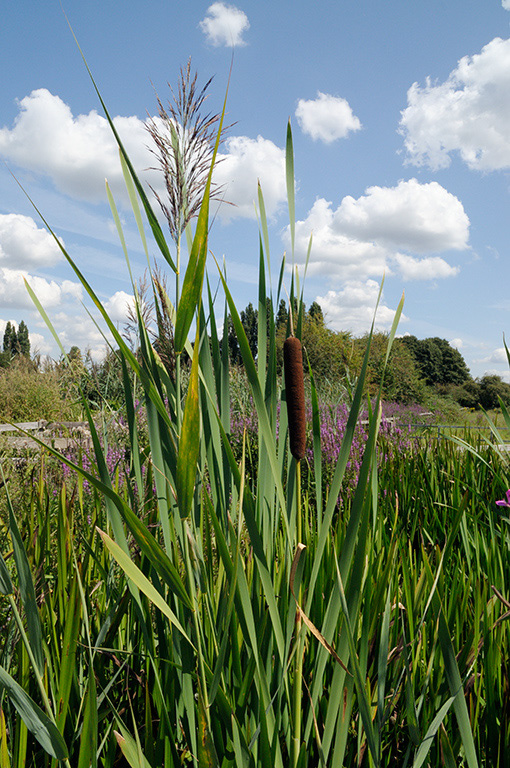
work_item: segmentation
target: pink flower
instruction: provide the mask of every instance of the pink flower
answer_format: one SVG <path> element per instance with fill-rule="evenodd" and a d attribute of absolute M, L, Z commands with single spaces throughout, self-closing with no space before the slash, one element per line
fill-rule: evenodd
<path fill-rule="evenodd" d="M 497 505 L 503 507 L 510 507 L 510 488 L 506 493 L 506 499 L 497 501 L 496 502 Z"/>

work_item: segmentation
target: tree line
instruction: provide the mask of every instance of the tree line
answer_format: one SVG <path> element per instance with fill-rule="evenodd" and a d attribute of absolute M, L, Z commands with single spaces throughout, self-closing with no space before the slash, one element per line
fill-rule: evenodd
<path fill-rule="evenodd" d="M 388 338 L 386 333 L 375 333 L 372 337 L 366 382 L 367 394 L 374 395 L 382 382 L 384 397 L 389 401 L 427 404 L 432 394 L 446 397 L 465 408 L 490 410 L 499 407 L 500 399 L 510 405 L 510 385 L 497 375 L 486 375 L 478 379 L 473 378 L 461 353 L 446 340 L 438 337 L 420 339 L 412 335 L 395 338 L 386 371 L 384 367 Z M 63 402 L 78 402 L 82 392 L 93 407 L 107 401 L 114 407 L 120 407 L 123 395 L 122 376 L 120 364 L 114 351 L 110 351 L 101 362 L 94 361 L 77 347 L 72 347 L 66 358 L 54 362 L 30 360 L 30 345 L 28 328 L 22 319 L 17 328 L 8 321 L 3 336 L 3 349 L 0 353 L 0 369 L 6 374 L 9 369 L 24 366 L 27 370 L 44 375 L 51 371 Z M 346 331 L 335 331 L 327 326 L 322 309 L 316 301 L 307 308 L 295 301 L 293 314 L 294 322 L 301 316 L 300 329 L 305 355 L 305 370 L 310 366 L 317 384 L 340 396 L 350 392 L 360 372 L 368 341 L 368 334 L 357 337 Z M 287 303 L 281 300 L 273 318 L 270 300 L 266 304 L 266 325 L 268 337 L 272 327 L 275 334 L 277 364 L 280 370 L 283 364 L 283 343 L 290 331 L 290 320 Z M 253 357 L 257 360 L 258 346 L 258 310 L 250 303 L 239 313 Z M 231 364 L 242 367 L 242 357 L 232 321 L 229 315 L 221 344 L 226 343 Z M 163 341 L 156 335 L 153 342 L 170 374 L 173 370 L 172 355 L 166 353 L 172 346 L 172 328 L 159 322 L 157 327 L 165 329 Z"/>
<path fill-rule="evenodd" d="M 383 391 L 387 400 L 405 403 L 425 403 L 432 393 L 447 397 L 463 407 L 488 410 L 499 407 L 501 401 L 510 404 L 510 385 L 494 374 L 488 374 L 477 379 L 473 378 L 460 351 L 443 338 L 431 337 L 420 339 L 413 335 L 406 335 L 395 339 L 384 376 Z M 368 334 L 357 337 L 346 331 L 335 331 L 327 326 L 322 309 L 315 300 L 308 308 L 301 306 L 302 324 L 301 333 L 306 358 L 317 381 L 328 381 L 331 386 L 351 386 L 359 374 L 368 341 Z M 367 379 L 368 394 L 375 394 L 381 382 L 388 340 L 387 333 L 375 333 L 372 338 Z M 257 357 L 258 333 L 258 310 L 250 303 L 239 313 L 254 359 Z M 274 319 L 278 363 L 281 367 L 283 343 L 289 331 L 289 315 L 286 302 L 281 300 Z M 227 340 L 230 359 L 233 364 L 242 365 L 242 358 L 230 316 L 227 322 Z M 271 305 L 268 299 L 266 306 L 268 334 Z M 296 318 L 299 310 L 296 300 L 293 313 Z"/>

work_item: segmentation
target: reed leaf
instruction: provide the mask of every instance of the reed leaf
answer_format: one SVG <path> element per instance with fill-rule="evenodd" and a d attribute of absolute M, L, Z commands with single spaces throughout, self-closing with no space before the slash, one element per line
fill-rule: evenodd
<path fill-rule="evenodd" d="M 0 688 L 6 692 L 26 726 L 49 755 L 59 760 L 66 760 L 68 756 L 68 749 L 62 736 L 55 724 L 40 708 L 27 693 L 4 668 L 0 666 Z"/>

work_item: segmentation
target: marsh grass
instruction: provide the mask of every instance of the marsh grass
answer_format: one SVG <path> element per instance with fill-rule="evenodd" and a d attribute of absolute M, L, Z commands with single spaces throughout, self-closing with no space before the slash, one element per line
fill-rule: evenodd
<path fill-rule="evenodd" d="M 289 454 L 285 388 L 277 374 L 274 323 L 285 273 L 282 263 L 276 292 L 270 283 L 269 239 L 262 194 L 259 190 L 259 356 L 255 362 L 223 270 L 216 273 L 225 297 L 224 318 L 230 315 L 237 336 L 257 428 L 249 449 L 256 471 L 247 483 L 248 444 L 245 437 L 236 456 L 230 443 L 233 380 L 226 345 L 220 345 L 210 274 L 202 296 L 207 251 L 209 175 L 189 251 L 188 264 L 175 308 L 167 303 L 174 327 L 177 361 L 185 349 L 192 362 L 185 390 L 179 370 L 171 377 L 151 344 L 140 306 L 137 312 L 140 355 L 134 356 L 82 273 L 59 242 L 65 256 L 114 337 L 121 360 L 129 442 L 128 465 L 112 474 L 107 462 L 108 446 L 84 400 L 95 451 L 90 468 L 63 457 L 78 479 L 61 483 L 55 494 L 41 471 L 27 499 L 6 499 L 9 540 L 0 563 L 3 638 L 0 653 L 0 766 L 43 765 L 112 766 L 120 764 L 119 751 L 129 766 L 266 767 L 467 765 L 504 766 L 510 740 L 508 658 L 509 522 L 493 503 L 509 486 L 504 454 L 479 443 L 461 451 L 453 441 L 426 443 L 418 449 L 389 454 L 380 430 L 381 396 L 366 405 L 362 396 L 368 360 L 368 346 L 333 468 L 325 480 L 321 442 L 321 409 L 312 372 L 308 470 L 300 488 L 295 459 Z M 127 184 L 143 238 L 142 211 L 171 270 L 176 268 L 157 220 L 117 136 Z M 365 406 L 367 424 L 355 482 L 349 494 L 343 492 L 353 441 Z M 289 125 L 286 144 L 290 229 L 294 229 L 293 151 Z M 134 403 L 141 395 L 145 408 L 143 441 Z M 289 293 L 291 305 L 303 295 L 293 271 Z M 400 302 L 390 334 L 386 362 L 402 308 Z M 3 493 L 11 492 L 8 468 L 3 461 Z M 293 329 L 299 337 L 303 317 L 298 313 Z M 31 291 L 51 330 L 51 322 Z M 120 235 L 120 221 L 109 195 Z"/>

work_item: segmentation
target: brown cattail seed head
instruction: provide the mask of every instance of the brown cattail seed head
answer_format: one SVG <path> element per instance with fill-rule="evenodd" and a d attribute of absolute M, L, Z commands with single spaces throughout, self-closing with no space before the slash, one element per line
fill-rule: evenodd
<path fill-rule="evenodd" d="M 286 397 L 289 429 L 290 450 L 294 458 L 298 461 L 304 457 L 306 442 L 306 422 L 304 388 L 303 362 L 301 342 L 295 337 L 291 336 L 284 341 L 284 366 Z"/>

